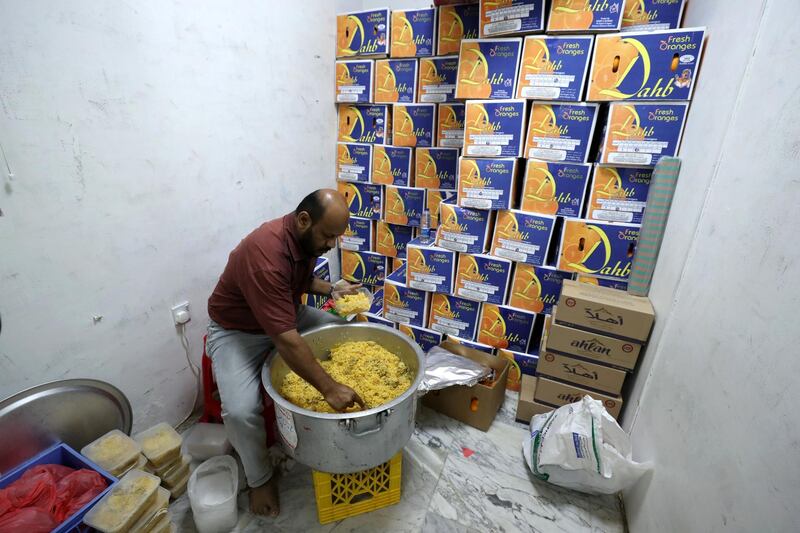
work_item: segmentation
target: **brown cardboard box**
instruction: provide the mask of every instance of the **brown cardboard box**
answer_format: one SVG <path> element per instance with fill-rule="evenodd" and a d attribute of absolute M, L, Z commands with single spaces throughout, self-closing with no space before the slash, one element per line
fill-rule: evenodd
<path fill-rule="evenodd" d="M 648 298 L 634 296 L 622 291 L 583 283 L 573 280 L 564 280 L 558 304 L 558 313 L 553 316 L 556 323 L 607 334 L 620 338 L 637 341 L 646 341 L 649 336 L 654 319 L 654 309 Z"/>
<path fill-rule="evenodd" d="M 624 371 L 601 365 L 583 360 L 547 352 L 541 352 L 537 367 L 537 374 L 555 378 L 559 380 L 583 386 L 617 396 L 620 392 L 626 375 Z"/>
<path fill-rule="evenodd" d="M 553 407 L 541 404 L 534 400 L 537 378 L 529 375 L 523 375 L 521 381 L 521 387 L 516 410 L 516 420 L 521 422 L 528 423 L 534 415 L 542 414 L 554 410 Z"/>
<path fill-rule="evenodd" d="M 608 412 L 615 418 L 619 416 L 623 402 L 622 398 L 588 390 L 577 386 L 559 382 L 543 377 L 538 377 L 534 398 L 537 402 L 556 407 L 579 401 L 584 395 L 588 395 L 594 399 L 601 401 Z"/>
<path fill-rule="evenodd" d="M 472 387 L 460 386 L 455 386 L 437 391 L 431 391 L 423 397 L 423 405 L 483 431 L 488 430 L 505 398 L 505 392 L 509 366 L 509 360 L 484 353 L 449 341 L 441 343 L 442 348 L 490 367 L 494 369 L 496 374 L 494 381 L 488 385 L 480 383 Z"/>
<path fill-rule="evenodd" d="M 551 353 L 571 356 L 575 356 L 600 362 L 600 363 L 630 371 L 634 369 L 642 348 L 641 344 L 611 337 L 589 331 L 572 328 L 558 323 L 552 323 L 547 331 L 547 348 Z M 554 313 L 558 313 L 558 308 L 554 308 Z"/>

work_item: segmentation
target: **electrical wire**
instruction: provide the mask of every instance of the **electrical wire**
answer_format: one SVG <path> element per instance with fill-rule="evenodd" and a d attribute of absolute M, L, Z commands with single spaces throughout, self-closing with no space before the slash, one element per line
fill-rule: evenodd
<path fill-rule="evenodd" d="M 178 327 L 181 337 L 181 344 L 184 350 L 187 362 L 191 371 L 195 378 L 195 395 L 193 403 L 189 412 L 183 420 L 174 426 L 176 428 L 180 427 L 190 419 L 194 415 L 199 403 L 201 386 L 201 368 L 192 361 L 189 340 L 186 334 L 186 324 L 179 324 Z"/>

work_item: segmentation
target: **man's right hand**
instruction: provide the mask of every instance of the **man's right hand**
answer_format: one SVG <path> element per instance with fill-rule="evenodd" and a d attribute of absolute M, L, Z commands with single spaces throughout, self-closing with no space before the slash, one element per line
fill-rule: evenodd
<path fill-rule="evenodd" d="M 358 404 L 362 409 L 366 408 L 364 401 L 360 397 L 352 388 L 335 381 L 330 387 L 323 392 L 323 396 L 327 403 L 337 412 L 341 412 L 354 405 Z"/>

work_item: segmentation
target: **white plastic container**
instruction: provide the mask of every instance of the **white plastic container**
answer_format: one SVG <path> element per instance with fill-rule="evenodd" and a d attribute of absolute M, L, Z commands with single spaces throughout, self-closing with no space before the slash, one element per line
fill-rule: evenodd
<path fill-rule="evenodd" d="M 191 428 L 183 437 L 183 445 L 184 453 L 191 455 L 192 459 L 203 461 L 215 456 L 226 455 L 232 451 L 232 447 L 229 441 L 223 424 L 198 423 Z"/>
<path fill-rule="evenodd" d="M 152 464 L 156 468 L 161 468 L 179 459 L 182 440 L 179 434 L 169 425 L 165 423 L 160 423 L 134 436 L 134 440 L 141 446 L 141 452 Z"/>
<path fill-rule="evenodd" d="M 157 500 L 157 493 L 161 480 L 157 477 L 142 471 L 134 469 L 125 475 L 84 517 L 85 524 L 104 533 L 127 533 L 131 531 L 132 527 Z"/>
<path fill-rule="evenodd" d="M 200 465 L 190 476 L 188 488 L 188 492 L 196 526 L 200 533 L 220 533 L 230 531 L 236 524 L 238 520 L 237 495 L 238 489 L 238 469 L 236 461 L 233 457 L 226 455 L 211 458 Z"/>
<path fill-rule="evenodd" d="M 142 450 L 139 444 L 127 435 L 120 431 L 115 429 L 102 436 L 81 449 L 80 453 L 116 477 L 121 477 L 135 466 Z"/>

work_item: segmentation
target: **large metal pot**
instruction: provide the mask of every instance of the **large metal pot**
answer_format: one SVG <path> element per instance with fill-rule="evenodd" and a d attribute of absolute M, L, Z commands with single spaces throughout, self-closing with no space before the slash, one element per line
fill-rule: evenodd
<path fill-rule="evenodd" d="M 398 356 L 409 368 L 415 377 L 410 388 L 397 398 L 378 407 L 360 412 L 339 414 L 319 413 L 301 408 L 284 399 L 278 392 L 284 377 L 290 370 L 276 349 L 269 355 L 262 371 L 262 380 L 266 391 L 275 403 L 278 428 L 286 450 L 295 460 L 316 470 L 331 473 L 351 473 L 374 467 L 387 461 L 406 445 L 413 432 L 416 410 L 416 392 L 424 374 L 424 355 L 418 345 L 405 335 L 385 326 L 368 323 L 327 325 L 309 330 L 301 334 L 309 345 L 315 357 L 324 361 L 333 346 L 342 342 L 373 340 Z"/>

